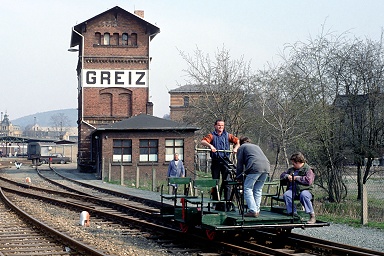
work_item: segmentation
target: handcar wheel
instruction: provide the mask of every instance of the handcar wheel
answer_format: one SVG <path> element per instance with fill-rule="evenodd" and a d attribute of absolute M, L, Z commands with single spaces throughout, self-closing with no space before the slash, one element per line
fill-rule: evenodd
<path fill-rule="evenodd" d="M 186 233 L 188 232 L 189 228 L 188 224 L 182 223 L 180 223 L 180 228 L 181 232 Z"/>
<path fill-rule="evenodd" d="M 217 235 L 216 231 L 212 230 L 208 230 L 207 228 L 206 233 L 206 235 L 209 240 L 211 241 L 215 239 L 216 237 L 216 233 Z"/>

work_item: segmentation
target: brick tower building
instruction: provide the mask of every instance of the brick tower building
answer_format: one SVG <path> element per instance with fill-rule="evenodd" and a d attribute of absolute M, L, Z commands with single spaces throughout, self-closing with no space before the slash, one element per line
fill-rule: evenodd
<path fill-rule="evenodd" d="M 78 81 L 78 168 L 84 170 L 96 164 L 92 153 L 94 149 L 91 134 L 100 127 L 113 124 L 127 118 L 141 114 L 139 113 L 153 115 L 153 105 L 149 100 L 149 68 L 150 64 L 149 47 L 150 41 L 159 33 L 160 29 L 144 20 L 144 11 L 137 11 L 131 13 L 117 6 L 73 27 L 70 45 L 70 51 L 78 51 L 77 77 Z"/>

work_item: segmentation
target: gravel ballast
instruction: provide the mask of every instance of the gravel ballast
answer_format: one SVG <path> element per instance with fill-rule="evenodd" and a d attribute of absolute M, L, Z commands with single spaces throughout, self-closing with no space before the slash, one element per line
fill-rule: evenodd
<path fill-rule="evenodd" d="M 313 237 L 343 244 L 347 244 L 353 246 L 365 248 L 381 252 L 384 252 L 384 230 L 364 227 L 353 227 L 342 224 L 331 223 L 330 226 L 317 228 L 299 229 L 295 229 L 291 232 Z M 116 252 L 116 255 L 165 255 L 168 253 L 158 248 L 156 249 L 153 247 L 152 253 L 151 248 L 147 246 L 151 243 L 147 239 L 136 237 L 134 240 L 131 236 L 131 243 L 126 240 L 123 246 L 126 250 L 121 254 Z M 30 169 L 25 169 L 26 173 L 23 173 L 23 169 L 28 167 L 23 165 L 23 168 L 16 171 L 16 167 L 10 170 L 0 170 L 0 172 L 7 173 L 8 178 L 15 178 L 15 175 L 20 176 L 16 179 L 24 180 L 26 176 L 36 174 Z M 71 174 L 76 175 L 74 169 L 76 169 L 75 165 L 71 164 L 69 165 L 59 165 L 67 168 L 71 168 Z M 84 176 L 84 173 L 79 173 L 80 176 Z M 61 167 L 57 166 L 57 170 Z"/>
<path fill-rule="evenodd" d="M 299 229 L 295 229 L 291 232 L 295 233 L 309 236 L 343 244 L 346 244 L 357 247 L 365 248 L 381 252 L 384 252 L 384 231 L 378 229 L 363 227 L 352 227 L 347 225 L 331 223 L 330 226 L 323 227 L 319 228 Z"/>

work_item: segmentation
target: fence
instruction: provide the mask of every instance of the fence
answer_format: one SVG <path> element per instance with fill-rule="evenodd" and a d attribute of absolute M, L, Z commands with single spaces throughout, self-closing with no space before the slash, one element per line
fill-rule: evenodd
<path fill-rule="evenodd" d="M 351 170 L 343 176 L 344 182 L 347 192 L 347 196 L 343 202 L 339 204 L 327 202 L 327 195 L 324 190 L 315 184 L 314 192 L 315 196 L 315 209 L 320 215 L 325 214 L 343 217 L 349 217 L 355 219 L 360 219 L 363 225 L 370 221 L 380 222 L 384 221 L 384 166 L 375 166 L 372 173 L 364 187 L 363 196 L 362 200 L 357 200 L 358 192 L 357 179 L 355 174 L 356 170 Z M 156 168 L 152 166 L 152 173 L 147 177 L 140 179 L 140 166 L 130 167 L 130 170 L 135 169 L 135 179 L 131 180 L 124 180 L 124 166 L 121 164 L 121 177 L 119 181 L 120 185 L 124 185 L 152 191 L 158 191 L 162 184 L 166 184 L 166 177 L 156 177 Z M 209 152 L 203 152 L 196 155 L 195 170 L 187 170 L 187 176 L 194 178 L 201 176 L 210 177 L 210 163 Z M 117 183 L 111 180 L 110 171 L 103 171 L 104 175 L 103 180 Z M 279 176 L 283 169 L 277 170 L 272 180 L 278 180 Z M 269 191 L 270 194 L 275 191 Z M 272 187 L 270 189 L 276 189 Z"/>

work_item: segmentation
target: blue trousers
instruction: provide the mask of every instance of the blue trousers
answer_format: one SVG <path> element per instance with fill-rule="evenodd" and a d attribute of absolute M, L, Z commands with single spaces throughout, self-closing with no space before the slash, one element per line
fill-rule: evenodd
<path fill-rule="evenodd" d="M 260 212 L 260 208 L 262 193 L 262 189 L 265 181 L 268 175 L 267 173 L 258 173 L 254 174 L 247 174 L 244 183 L 244 198 L 247 204 L 249 212 L 258 213 Z"/>
<path fill-rule="evenodd" d="M 313 214 L 314 213 L 314 209 L 311 200 L 312 200 L 312 196 L 311 192 L 307 190 L 302 190 L 299 197 L 300 201 L 300 203 L 304 206 L 305 210 L 305 212 L 309 214 Z M 295 203 L 294 205 L 292 201 L 292 190 L 287 190 L 283 195 L 284 200 L 286 205 L 287 212 L 288 214 L 292 214 L 292 206 L 293 208 L 293 212 L 295 213 L 297 212 Z"/>

